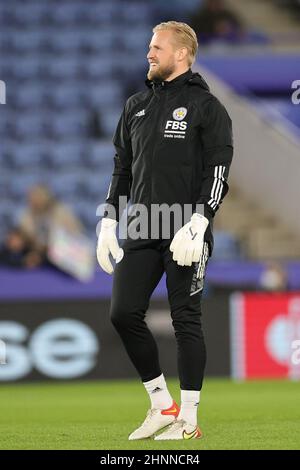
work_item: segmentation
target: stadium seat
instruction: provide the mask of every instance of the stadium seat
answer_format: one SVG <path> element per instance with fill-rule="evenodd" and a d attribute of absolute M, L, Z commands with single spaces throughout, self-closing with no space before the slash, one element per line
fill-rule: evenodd
<path fill-rule="evenodd" d="M 48 90 L 49 96 L 49 101 L 52 107 L 60 109 L 66 109 L 71 108 L 78 107 L 83 104 L 83 87 L 80 83 L 76 82 L 70 82 L 67 84 L 61 84 L 63 83 L 58 84 L 54 87 L 52 87 Z"/>
<path fill-rule="evenodd" d="M 46 183 L 45 178 L 43 181 L 42 171 L 39 169 L 34 172 L 32 170 L 28 172 L 14 172 L 9 182 L 9 187 L 8 192 L 11 198 L 23 203 L 25 199 L 29 189 L 34 185 L 42 183 Z"/>
<path fill-rule="evenodd" d="M 84 78 L 90 80 L 102 80 L 100 79 L 111 77 L 117 67 L 116 61 L 110 56 L 99 54 L 95 56 L 86 56 L 84 61 L 82 59 L 81 66 L 81 71 Z"/>
<path fill-rule="evenodd" d="M 128 3 L 127 8 L 122 9 L 121 13 L 122 19 L 125 23 L 132 23 L 135 25 L 141 25 L 144 23 L 146 28 L 147 27 L 149 20 L 149 8 L 147 4 L 142 2 L 132 2 Z"/>
<path fill-rule="evenodd" d="M 8 197 L 9 191 L 9 186 L 10 180 L 13 176 L 13 172 L 9 171 L 8 169 L 1 166 L 2 170 L 0 174 L 0 201 L 4 200 L 3 199 Z"/>
<path fill-rule="evenodd" d="M 137 27 L 133 29 L 131 28 L 125 28 L 127 29 L 121 32 L 122 36 L 122 40 L 124 41 L 124 45 L 129 51 L 136 50 L 144 51 L 148 50 L 148 45 L 150 41 L 151 37 L 151 30 L 148 30 L 144 27 Z"/>
<path fill-rule="evenodd" d="M 30 82 L 19 87 L 18 86 L 14 87 L 13 100 L 14 105 L 18 108 L 25 109 L 39 108 L 47 104 L 47 89 L 43 83 L 40 81 L 38 82 Z"/>
<path fill-rule="evenodd" d="M 49 150 L 49 164 L 51 168 L 55 168 L 58 170 L 74 169 L 74 167 L 81 168 L 83 164 L 83 159 L 82 155 L 84 150 L 85 144 L 81 141 L 72 140 L 70 141 L 56 142 L 52 144 Z"/>
<path fill-rule="evenodd" d="M 79 197 L 83 192 L 83 188 L 84 180 L 83 173 L 81 168 L 72 171 L 68 170 L 64 172 L 55 172 L 49 173 L 49 185 L 56 195 L 63 200 L 68 197 L 68 198 L 72 198 Z"/>
<path fill-rule="evenodd" d="M 41 58 L 36 54 L 32 54 L 28 56 L 20 56 L 17 60 L 12 58 L 10 59 L 12 63 L 10 66 L 12 71 L 12 76 L 23 82 L 24 81 L 35 79 L 39 78 L 41 70 L 40 63 L 41 65 Z"/>
<path fill-rule="evenodd" d="M 213 258 L 222 260 L 229 259 L 238 259 L 241 255 L 238 239 L 231 234 L 227 232 L 221 231 L 216 230 L 214 234 L 214 243 Z"/>
<path fill-rule="evenodd" d="M 0 194 L 4 199 L 10 197 L 16 208 L 24 202 L 28 190 L 33 184 L 42 183 L 49 184 L 61 200 L 72 203 L 80 202 L 80 209 L 88 226 L 94 227 L 95 221 L 94 211 L 90 207 L 105 200 L 113 166 L 114 149 L 111 140 L 121 113 L 123 102 L 124 82 L 131 80 L 145 63 L 145 45 L 151 34 L 151 12 L 153 7 L 148 2 L 134 0 L 129 2 L 102 0 L 64 0 L 49 2 L 14 0 L 0 4 L 0 43 L 1 51 L 0 62 L 1 78 L 10 84 L 8 91 L 8 100 L 10 104 L 0 116 L 0 134 L 2 141 L 0 149 Z M 92 126 L 93 112 L 100 116 L 102 134 L 110 137 L 108 141 L 96 141 Z M 0 210 L 0 226 L 4 212 Z"/>
<path fill-rule="evenodd" d="M 121 115 L 121 110 L 112 108 L 105 116 L 105 119 L 103 115 L 102 123 L 103 121 L 103 127 L 104 131 L 107 136 L 113 136 L 114 133 Z"/>
<path fill-rule="evenodd" d="M 27 113 L 25 114 L 23 113 L 20 115 L 15 114 L 15 124 L 14 122 L 15 130 L 15 134 L 18 138 L 23 139 L 29 139 L 33 137 L 39 137 L 45 135 L 45 117 L 38 113 L 34 114 Z"/>
<path fill-rule="evenodd" d="M 86 88 L 83 93 L 85 97 L 86 103 L 92 107 L 98 107 L 105 115 L 106 113 L 103 107 L 108 107 L 109 104 L 111 106 L 120 103 L 121 92 L 120 87 L 116 81 L 112 81 L 104 82 L 105 86 L 99 86 L 99 83 L 91 84 L 90 83 L 90 87 Z"/>
<path fill-rule="evenodd" d="M 1 222 L 0 229 L 0 244 L 10 229 L 15 226 L 18 218 L 18 214 L 20 210 L 20 206 L 15 204 L 12 200 L 2 199 L 0 202 L 0 218 Z"/>
<path fill-rule="evenodd" d="M 83 175 L 82 181 L 84 193 L 87 199 L 98 200 L 99 194 L 103 189 L 107 191 L 108 190 L 111 178 L 111 174 L 107 172 L 97 171 L 98 172 L 92 171 L 86 171 Z"/>
<path fill-rule="evenodd" d="M 49 126 L 48 131 L 49 135 L 53 138 L 61 138 L 85 136 L 87 132 L 88 118 L 86 113 L 83 109 L 79 112 L 75 113 L 69 112 L 61 114 L 55 113 L 52 119 L 48 118 L 48 124 Z"/>
<path fill-rule="evenodd" d="M 57 29 L 56 34 L 52 34 L 50 38 L 49 45 L 49 49 L 54 53 L 60 53 L 58 54 L 74 52 L 73 53 L 78 52 L 81 46 L 82 42 L 82 31 L 74 29 L 70 30 L 64 31 Z"/>
<path fill-rule="evenodd" d="M 113 157 L 115 152 L 112 142 L 108 141 L 94 141 L 96 142 L 91 142 L 87 150 L 86 160 L 90 166 L 97 167 L 95 168 L 111 167 L 113 161 Z"/>
<path fill-rule="evenodd" d="M 11 4 L 10 13 L 10 21 L 17 26 L 30 27 L 34 27 L 43 24 L 47 21 L 51 7 L 48 2 L 29 2 L 23 3 L 25 2 L 17 2 Z"/>
<path fill-rule="evenodd" d="M 80 58 L 76 55 L 64 55 L 61 57 L 52 57 L 44 63 L 45 74 L 48 78 L 52 80 L 73 79 L 73 80 L 80 76 Z"/>
<path fill-rule="evenodd" d="M 36 142 L 32 143 L 28 142 L 26 144 L 22 143 L 21 145 L 17 143 L 14 145 L 13 150 L 12 163 L 14 168 L 18 171 L 22 170 L 33 171 L 37 168 L 42 168 L 43 164 L 43 160 L 45 160 L 45 151 L 44 147 L 43 142 Z"/>

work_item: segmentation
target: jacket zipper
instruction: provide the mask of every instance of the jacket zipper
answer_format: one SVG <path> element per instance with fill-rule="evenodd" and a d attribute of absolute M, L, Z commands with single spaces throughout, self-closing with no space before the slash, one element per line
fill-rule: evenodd
<path fill-rule="evenodd" d="M 153 187 L 152 189 L 153 180 L 152 173 L 154 160 L 155 158 L 155 153 L 157 145 L 157 141 L 160 139 L 155 139 L 155 136 L 160 136 L 160 132 L 157 133 L 157 129 L 159 131 L 160 122 L 160 118 L 158 117 L 157 123 L 154 129 L 153 134 L 154 142 L 152 155 L 150 163 L 150 179 L 151 177 L 150 184 L 150 207 L 153 201 L 152 202 Z M 163 105 L 166 99 L 167 89 L 165 89 L 160 91 L 161 95 L 160 100 L 158 104 L 159 109 L 163 110 Z M 164 86 L 164 82 L 162 82 L 162 87 Z M 159 115 L 160 117 L 160 112 Z M 151 206 L 150 209 L 151 211 Z"/>

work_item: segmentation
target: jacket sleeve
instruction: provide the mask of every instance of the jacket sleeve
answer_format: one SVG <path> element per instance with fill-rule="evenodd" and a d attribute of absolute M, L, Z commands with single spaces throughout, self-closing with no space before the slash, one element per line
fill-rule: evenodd
<path fill-rule="evenodd" d="M 216 97 L 212 96 L 204 109 L 204 117 L 203 126 L 201 130 L 202 151 L 203 159 L 203 176 L 200 195 L 196 204 L 204 204 L 204 215 L 209 219 L 213 218 L 228 190 L 228 185 L 227 181 L 233 153 L 232 122 L 224 106 L 220 103 Z"/>
<path fill-rule="evenodd" d="M 130 197 L 130 192 L 132 180 L 131 166 L 132 162 L 132 151 L 130 134 L 127 122 L 127 102 L 118 123 L 113 139 L 113 143 L 115 148 L 114 167 L 106 199 L 106 208 L 105 217 L 114 218 L 118 221 L 121 214 L 119 214 L 119 197 L 122 196 L 126 197 L 127 201 Z M 108 205 L 113 206 L 115 214 L 115 218 L 109 209 Z"/>

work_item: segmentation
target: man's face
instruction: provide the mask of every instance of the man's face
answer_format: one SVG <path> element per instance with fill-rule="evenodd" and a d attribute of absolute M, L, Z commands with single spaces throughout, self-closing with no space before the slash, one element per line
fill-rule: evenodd
<path fill-rule="evenodd" d="M 49 197 L 45 189 L 38 187 L 34 187 L 29 191 L 28 198 L 28 203 L 32 211 L 36 213 L 40 213 L 44 212 L 47 208 L 49 201 Z"/>
<path fill-rule="evenodd" d="M 149 80 L 159 81 L 163 81 L 167 79 L 176 71 L 176 52 L 173 35 L 172 31 L 166 30 L 155 32 L 152 38 L 147 56 L 149 63 L 149 70 L 147 76 Z"/>

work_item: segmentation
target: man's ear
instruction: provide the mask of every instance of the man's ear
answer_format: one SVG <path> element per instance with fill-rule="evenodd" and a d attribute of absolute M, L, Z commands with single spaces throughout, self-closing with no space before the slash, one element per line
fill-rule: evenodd
<path fill-rule="evenodd" d="M 185 47 L 181 47 L 183 48 L 180 48 L 176 51 L 177 55 L 177 60 L 181 62 L 182 61 L 186 59 L 188 54 L 188 49 Z"/>

